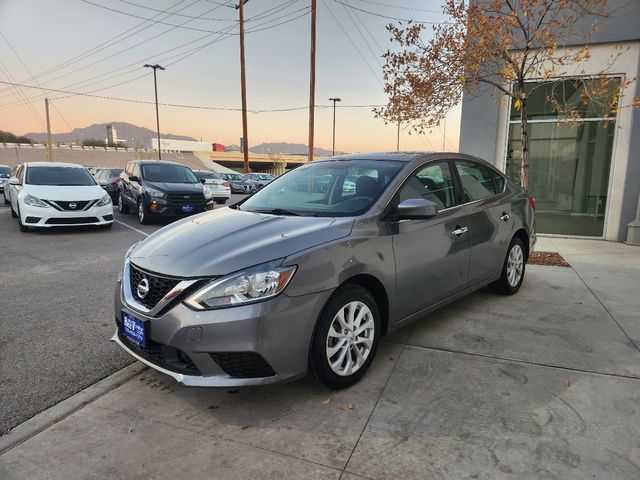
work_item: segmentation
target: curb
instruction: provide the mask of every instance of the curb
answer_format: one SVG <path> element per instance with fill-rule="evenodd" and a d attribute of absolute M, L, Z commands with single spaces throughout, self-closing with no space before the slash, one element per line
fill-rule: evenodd
<path fill-rule="evenodd" d="M 0 455 L 57 423 L 98 398 L 126 382 L 139 373 L 147 368 L 143 363 L 135 362 L 53 406 L 47 409 L 28 420 L 17 426 L 4 436 L 0 436 Z"/>

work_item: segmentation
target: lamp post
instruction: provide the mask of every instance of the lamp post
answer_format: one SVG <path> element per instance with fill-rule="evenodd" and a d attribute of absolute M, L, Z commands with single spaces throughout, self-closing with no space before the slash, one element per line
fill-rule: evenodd
<path fill-rule="evenodd" d="M 333 102 L 333 129 L 332 156 L 336 155 L 335 154 L 335 137 L 336 115 L 336 103 L 341 101 L 341 99 L 336 97 L 332 98 L 327 99 Z"/>
<path fill-rule="evenodd" d="M 159 118 L 158 101 L 157 84 L 156 73 L 157 69 L 164 70 L 166 69 L 158 64 L 151 65 L 149 64 L 145 64 L 144 67 L 153 69 L 154 80 L 155 100 L 156 112 L 157 128 L 158 150 L 158 160 L 161 160 L 161 154 L 160 135 Z"/>

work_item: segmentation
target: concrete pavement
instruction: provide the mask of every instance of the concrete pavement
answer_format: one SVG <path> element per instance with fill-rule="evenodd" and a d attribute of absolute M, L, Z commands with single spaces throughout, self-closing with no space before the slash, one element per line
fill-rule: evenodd
<path fill-rule="evenodd" d="M 148 369 L 47 429 L 0 455 L 0 479 L 96 478 L 209 478 L 224 479 L 275 478 L 502 479 L 640 479 L 640 324 L 637 285 L 640 278 L 640 248 L 598 241 L 552 239 L 548 240 L 569 262 L 573 268 L 530 266 L 520 294 L 501 298 L 484 289 L 391 335 L 383 343 L 371 370 L 359 384 L 343 392 L 329 392 L 307 379 L 287 385 L 229 391 L 181 387 L 169 378 Z"/>

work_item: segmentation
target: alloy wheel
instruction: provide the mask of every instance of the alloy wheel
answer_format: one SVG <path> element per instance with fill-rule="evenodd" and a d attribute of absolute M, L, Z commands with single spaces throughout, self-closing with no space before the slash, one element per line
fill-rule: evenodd
<path fill-rule="evenodd" d="M 139 220 L 141 223 L 144 222 L 145 218 L 145 214 L 143 202 L 141 200 L 138 204 L 138 216 Z"/>
<path fill-rule="evenodd" d="M 373 314 L 367 305 L 359 301 L 352 301 L 342 307 L 335 315 L 328 330 L 326 342 L 326 356 L 332 371 L 340 376 L 349 376 L 355 373 L 362 367 L 372 350 L 375 330 L 375 324 Z"/>
<path fill-rule="evenodd" d="M 516 243 L 512 247 L 509 253 L 507 264 L 507 279 L 511 287 L 516 287 L 520 281 L 523 273 L 524 261 L 524 254 L 520 245 Z"/>

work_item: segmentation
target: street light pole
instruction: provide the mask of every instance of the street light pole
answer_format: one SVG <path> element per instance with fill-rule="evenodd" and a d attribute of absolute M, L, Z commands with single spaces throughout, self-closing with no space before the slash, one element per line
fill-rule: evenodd
<path fill-rule="evenodd" d="M 335 154 L 335 135 L 336 129 L 335 131 L 336 123 L 336 102 L 340 102 L 342 100 L 339 98 L 329 98 L 328 100 L 333 102 L 333 133 L 332 152 L 332 156 L 336 155 Z"/>
<path fill-rule="evenodd" d="M 151 65 L 149 64 L 145 64 L 144 67 L 153 69 L 154 82 L 155 98 L 156 113 L 157 127 L 158 151 L 158 160 L 161 160 L 161 154 L 160 135 L 159 116 L 158 99 L 157 82 L 156 73 L 157 69 L 164 70 L 166 69 L 158 64 Z"/>

